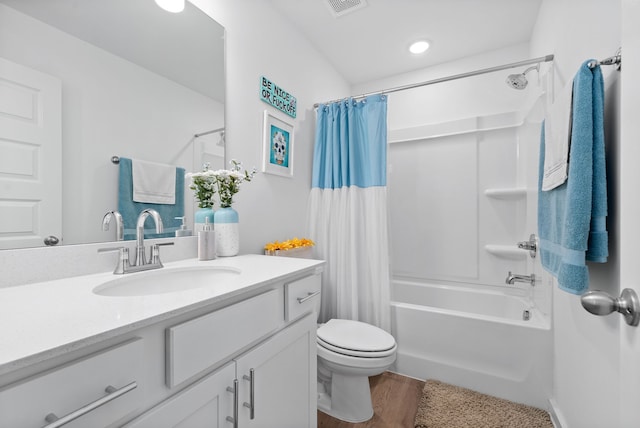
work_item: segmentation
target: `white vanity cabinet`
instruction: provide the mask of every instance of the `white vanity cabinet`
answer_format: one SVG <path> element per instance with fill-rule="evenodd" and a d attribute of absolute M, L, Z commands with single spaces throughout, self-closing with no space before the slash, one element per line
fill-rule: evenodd
<path fill-rule="evenodd" d="M 173 305 L 171 296 L 119 297 L 111 299 L 89 295 L 75 299 L 95 306 L 98 317 L 111 314 L 131 317 L 129 322 L 109 324 L 94 335 L 79 336 L 63 345 L 55 340 L 45 354 L 26 354 L 25 358 L 0 365 L 0 428 L 40 428 L 45 426 L 72 428 L 191 428 L 211 427 L 228 428 L 316 428 L 316 307 L 319 301 L 321 261 L 287 261 L 265 256 L 242 256 L 225 262 L 247 272 L 247 279 L 237 284 L 221 285 L 219 294 L 210 295 L 198 290 L 174 298 L 186 302 Z M 104 321 L 87 312 L 81 317 L 69 306 L 50 313 L 49 317 L 66 314 L 58 323 L 71 318 L 81 327 Z M 72 288 L 76 294 L 87 278 L 60 284 Z M 149 306 L 164 304 L 162 311 L 151 312 Z M 50 291 L 54 294 L 57 290 L 40 287 L 37 292 Z M 138 311 L 147 311 L 144 316 L 135 317 Z M 20 344 L 17 336 L 11 343 Z"/>
<path fill-rule="evenodd" d="M 273 428 L 315 428 L 317 424 L 316 401 L 316 314 L 313 310 L 315 302 L 320 298 L 320 275 L 313 275 L 285 283 L 245 300 L 166 328 L 166 386 L 172 388 L 193 382 L 191 385 L 154 407 L 125 426 L 126 428 L 193 427 L 217 427 L 240 428 L 254 427 Z M 199 378 L 209 367 L 225 366 Z"/>

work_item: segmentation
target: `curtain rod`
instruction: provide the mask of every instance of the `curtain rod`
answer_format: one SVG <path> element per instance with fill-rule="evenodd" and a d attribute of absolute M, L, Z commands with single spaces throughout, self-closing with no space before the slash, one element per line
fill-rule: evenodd
<path fill-rule="evenodd" d="M 458 79 L 479 75 L 506 69 L 519 67 L 531 64 L 545 62 L 551 62 L 554 58 L 554 54 L 536 58 L 488 68 L 478 70 L 444 77 L 418 83 L 401 86 L 363 94 L 357 96 L 353 96 L 354 99 L 364 98 L 371 95 L 386 94 L 405 90 Z M 315 103 L 313 108 L 317 108 L 320 105 L 339 101 L 345 98 L 341 98 L 321 103 Z"/>
<path fill-rule="evenodd" d="M 198 138 L 202 136 L 218 132 L 223 131 L 226 129 L 223 127 L 200 133 L 194 134 L 194 138 Z"/>

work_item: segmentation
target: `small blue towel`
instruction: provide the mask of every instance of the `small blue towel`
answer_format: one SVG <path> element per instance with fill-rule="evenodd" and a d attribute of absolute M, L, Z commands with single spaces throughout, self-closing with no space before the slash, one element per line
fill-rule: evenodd
<path fill-rule="evenodd" d="M 542 191 L 545 147 L 544 134 L 544 124 L 541 136 L 538 195 L 538 228 L 540 240 L 540 251 L 542 266 L 557 278 L 560 290 L 579 295 L 587 291 L 589 284 L 589 276 L 585 261 L 605 263 L 608 259 L 608 236 L 606 228 L 607 204 L 607 192 L 604 137 L 604 83 L 599 65 L 592 69 L 587 65 L 591 60 L 583 63 L 573 81 L 573 95 L 572 131 L 569 153 L 569 164 L 568 179 L 564 184 L 548 191 Z"/>
<path fill-rule="evenodd" d="M 156 210 L 160 215 L 162 219 L 164 227 L 164 232 L 160 234 L 155 234 L 155 226 L 152 219 L 145 222 L 145 238 L 156 238 L 171 237 L 175 236 L 175 231 L 179 229 L 182 221 L 174 218 L 184 216 L 184 184 L 185 168 L 176 168 L 176 181 L 175 204 L 158 204 L 134 202 L 133 196 L 132 164 L 131 159 L 121 157 L 119 166 L 118 209 L 122 216 L 124 225 L 124 240 L 132 240 L 136 239 L 136 229 L 137 219 L 140 213 L 145 209 L 150 208 Z"/>

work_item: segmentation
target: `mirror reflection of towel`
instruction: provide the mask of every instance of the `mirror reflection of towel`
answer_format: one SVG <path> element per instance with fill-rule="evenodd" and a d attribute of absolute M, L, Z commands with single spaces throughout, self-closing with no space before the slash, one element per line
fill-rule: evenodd
<path fill-rule="evenodd" d="M 176 166 L 132 159 L 133 200 L 134 202 L 161 204 L 175 204 L 176 174 Z"/>
<path fill-rule="evenodd" d="M 131 240 L 136 238 L 136 231 L 137 219 L 139 215 L 144 209 L 151 208 L 157 210 L 162 219 L 164 227 L 164 234 L 155 234 L 155 226 L 149 217 L 145 224 L 145 238 L 151 238 L 172 237 L 180 227 L 181 221 L 174 218 L 184 216 L 184 181 L 185 169 L 180 167 L 174 168 L 175 188 L 175 204 L 164 204 L 142 203 L 133 201 L 132 159 L 121 157 L 119 167 L 118 194 L 118 210 L 121 214 L 123 218 L 125 232 L 124 237 L 125 240 Z"/>

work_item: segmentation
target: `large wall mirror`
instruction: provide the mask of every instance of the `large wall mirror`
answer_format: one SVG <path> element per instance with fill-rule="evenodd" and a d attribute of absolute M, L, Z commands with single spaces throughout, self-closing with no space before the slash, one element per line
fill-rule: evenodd
<path fill-rule="evenodd" d="M 58 234 L 63 245 L 115 241 L 115 227 L 102 231 L 102 217 L 108 211 L 117 209 L 118 166 L 111 161 L 113 156 L 137 159 L 183 167 L 187 171 L 200 170 L 206 161 L 216 168 L 224 167 L 224 28 L 187 0 L 184 12 L 174 14 L 160 9 L 153 0 L 0 0 L 0 249 L 42 246 L 44 237 Z M 185 192 L 185 214 L 190 222 L 193 217 L 192 194 Z M 47 131 L 58 144 L 39 144 L 38 137 L 48 143 Z M 52 201 L 41 207 L 37 199 L 46 196 Z M 32 191 L 40 196 L 25 196 Z"/>

